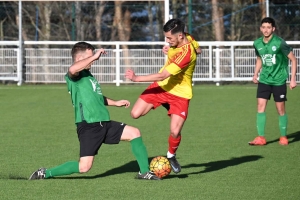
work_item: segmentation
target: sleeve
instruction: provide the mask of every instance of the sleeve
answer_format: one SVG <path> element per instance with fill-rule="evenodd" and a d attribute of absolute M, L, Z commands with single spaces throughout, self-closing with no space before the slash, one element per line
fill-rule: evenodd
<path fill-rule="evenodd" d="M 185 46 L 187 47 L 182 48 L 182 51 L 177 53 L 172 59 L 173 61 L 168 65 L 165 68 L 170 74 L 175 75 L 181 72 L 185 67 L 189 66 L 189 64 L 191 60 L 191 51 L 189 45 Z"/>
<path fill-rule="evenodd" d="M 103 96 L 103 101 L 105 106 L 109 105 L 108 104 L 107 97 Z"/>
<path fill-rule="evenodd" d="M 281 47 L 280 45 L 281 50 L 283 53 L 283 54 L 287 56 L 292 50 L 292 47 L 291 47 L 286 43 L 287 42 L 283 40 L 281 43 Z"/>
<path fill-rule="evenodd" d="M 255 53 L 257 57 L 260 57 L 259 52 L 258 52 L 256 47 L 255 46 L 255 44 L 253 44 L 254 49 L 255 49 Z"/>

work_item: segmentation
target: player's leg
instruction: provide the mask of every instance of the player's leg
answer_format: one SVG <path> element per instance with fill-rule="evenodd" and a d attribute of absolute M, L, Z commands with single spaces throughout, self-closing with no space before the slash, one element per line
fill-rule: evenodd
<path fill-rule="evenodd" d="M 45 179 L 50 178 L 55 176 L 59 176 L 68 175 L 75 173 L 79 173 L 79 171 L 80 165 L 78 161 L 70 161 L 55 167 L 47 169 L 45 168 L 40 168 L 34 172 L 33 172 L 29 178 L 29 180 Z"/>
<path fill-rule="evenodd" d="M 137 178 L 142 179 L 157 180 L 161 180 L 156 175 L 149 170 L 148 154 L 145 146 L 142 139 L 141 134 L 138 128 L 124 124 L 119 122 L 111 121 L 107 136 L 104 142 L 104 143 L 109 144 L 116 144 L 120 142 L 118 141 L 129 141 L 131 145 L 132 152 L 136 159 L 140 169 L 139 175 L 138 173 Z"/>
<path fill-rule="evenodd" d="M 179 163 L 176 158 L 176 152 L 180 144 L 181 140 L 181 130 L 185 121 L 185 119 L 178 115 L 174 114 L 172 114 L 171 117 L 170 129 L 170 133 L 168 141 L 169 145 L 167 155 L 167 157 L 171 165 L 173 172 L 178 173 L 181 171 L 181 167 Z"/>
<path fill-rule="evenodd" d="M 131 111 L 131 114 L 132 118 L 136 119 L 147 114 L 151 109 L 155 109 L 157 107 L 161 105 L 160 98 L 161 95 L 160 94 L 166 92 L 161 88 L 160 88 L 156 82 L 149 85 L 149 86 L 140 96 L 134 105 Z"/>
<path fill-rule="evenodd" d="M 257 96 L 256 94 L 257 100 L 257 105 L 256 124 L 258 136 L 252 141 L 247 143 L 250 145 L 264 145 L 266 144 L 265 133 L 266 115 L 265 111 L 267 104 L 267 103 L 270 98 L 272 91 L 272 90 L 271 86 L 265 84 L 259 83 L 258 82 L 257 92 Z"/>
<path fill-rule="evenodd" d="M 279 144 L 284 145 L 288 145 L 288 140 L 286 136 L 287 134 L 287 129 L 288 119 L 285 108 L 285 101 L 287 101 L 286 95 L 287 93 L 287 87 L 285 83 L 284 85 L 278 86 L 274 86 L 273 89 L 273 94 L 276 107 L 277 111 L 279 115 L 279 127 L 281 138 L 280 136 Z"/>
<path fill-rule="evenodd" d="M 106 133 L 102 133 L 103 131 L 103 126 L 98 123 L 89 124 L 84 122 L 78 124 L 77 129 L 78 138 L 80 143 L 80 157 L 79 161 L 70 161 L 62 164 L 55 167 L 46 169 L 47 168 L 41 168 L 36 171 L 30 176 L 29 180 L 40 179 L 45 179 L 53 177 L 60 176 L 68 175 L 76 173 L 83 173 L 88 172 L 91 168 L 93 163 L 94 157 L 97 154 Z"/>
<path fill-rule="evenodd" d="M 257 98 L 257 118 L 256 122 L 258 134 L 260 136 L 265 136 L 265 129 L 266 119 L 266 115 L 265 111 L 267 104 L 268 100 L 263 98 Z"/>
<path fill-rule="evenodd" d="M 170 162 L 172 169 L 175 173 L 179 173 L 181 171 L 181 167 L 176 158 L 176 152 L 180 144 L 181 140 L 181 130 L 187 117 L 188 113 L 189 100 L 184 98 L 174 97 L 173 95 L 167 94 L 165 94 L 169 96 L 165 97 L 169 100 L 169 105 L 170 105 L 168 113 L 170 116 L 171 121 L 170 124 L 170 133 L 168 141 L 169 145 L 167 155 L 167 157 Z"/>
<path fill-rule="evenodd" d="M 140 98 L 138 98 L 138 99 L 135 103 L 131 111 L 131 114 L 132 118 L 136 119 L 147 114 L 153 107 L 153 105 L 154 104 L 148 103 L 147 102 Z"/>

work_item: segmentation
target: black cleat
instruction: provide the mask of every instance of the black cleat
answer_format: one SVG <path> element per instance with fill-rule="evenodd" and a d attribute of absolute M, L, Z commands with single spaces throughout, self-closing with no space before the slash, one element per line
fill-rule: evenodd
<path fill-rule="evenodd" d="M 151 180 L 162 180 L 162 179 L 158 177 L 153 173 L 155 172 L 150 171 L 148 172 L 147 172 L 143 174 L 140 173 L 140 172 L 137 174 L 136 179 Z"/>
<path fill-rule="evenodd" d="M 39 169 L 34 172 L 33 172 L 29 178 L 29 180 L 34 180 L 45 179 L 46 172 L 46 168 L 39 168 Z"/>
<path fill-rule="evenodd" d="M 173 157 L 169 158 L 168 159 L 172 168 L 173 172 L 177 174 L 178 173 L 181 171 L 181 167 L 176 158 L 175 155 Z"/>

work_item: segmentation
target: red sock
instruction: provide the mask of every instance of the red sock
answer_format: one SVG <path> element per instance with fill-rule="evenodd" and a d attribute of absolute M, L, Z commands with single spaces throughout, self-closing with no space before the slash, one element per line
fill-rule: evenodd
<path fill-rule="evenodd" d="M 168 143 L 169 141 L 169 147 L 168 151 L 172 154 L 175 154 L 177 150 L 177 149 L 179 146 L 181 140 L 181 136 L 180 134 L 177 138 L 173 138 L 170 134 L 169 138 Z"/>

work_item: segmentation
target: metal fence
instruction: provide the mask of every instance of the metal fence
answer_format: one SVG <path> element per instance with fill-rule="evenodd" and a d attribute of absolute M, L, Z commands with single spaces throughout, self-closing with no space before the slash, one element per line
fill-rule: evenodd
<path fill-rule="evenodd" d="M 19 51 L 18 47 L 10 47 L 7 44 L 0 49 L 0 80 L 8 80 L 29 83 L 65 83 L 64 76 L 72 62 L 70 51 L 71 47 L 76 42 L 24 42 L 24 51 Z M 130 82 L 124 79 L 124 74 L 127 68 L 131 68 L 135 71 L 137 75 L 144 75 L 158 72 L 165 62 L 166 58 L 161 49 L 163 42 L 152 42 L 144 43 L 134 42 L 130 43 L 114 42 L 108 42 L 104 43 L 98 42 L 89 42 L 96 46 L 100 45 L 107 50 L 107 54 L 95 61 L 91 69 L 93 74 L 100 83 L 114 83 L 118 86 L 123 83 Z M 253 42 L 200 42 L 199 43 L 202 48 L 202 54 L 198 56 L 197 62 L 193 77 L 193 81 L 213 81 L 217 83 L 224 81 L 251 81 L 255 66 L 256 56 L 252 46 Z M 298 61 L 297 71 L 300 72 L 300 48 L 294 48 L 293 52 L 296 56 Z M 20 67 L 18 56 L 18 52 L 23 52 L 23 63 Z M 299 46 L 300 42 L 296 42 L 288 41 L 291 46 Z M 145 46 L 141 49 L 130 48 L 134 45 Z M 122 44 L 128 45 L 128 49 L 121 49 Z M 300 73 L 297 73 L 297 82 L 300 82 Z M 44 48 L 45 44 L 50 47 Z"/>

